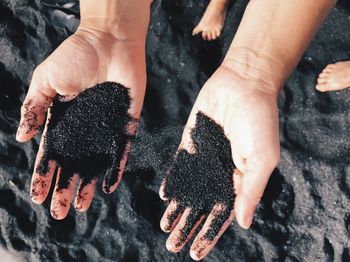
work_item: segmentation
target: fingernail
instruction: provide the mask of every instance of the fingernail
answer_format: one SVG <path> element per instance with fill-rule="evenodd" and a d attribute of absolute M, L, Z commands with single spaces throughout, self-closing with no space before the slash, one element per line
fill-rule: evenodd
<path fill-rule="evenodd" d="M 168 239 L 166 243 L 166 247 L 169 252 L 175 253 L 175 244 L 174 244 L 172 239 Z"/>
<path fill-rule="evenodd" d="M 17 130 L 16 134 L 16 138 L 19 138 L 21 131 L 21 124 L 20 124 Z"/>
<path fill-rule="evenodd" d="M 208 246 L 210 246 L 211 243 L 212 242 L 206 239 L 202 238 L 201 239 L 196 241 L 197 242 L 193 244 L 194 247 L 190 250 L 190 254 L 192 258 L 192 259 L 197 260 L 201 260 L 199 259 L 203 258 L 204 253 L 203 253 Z"/>
<path fill-rule="evenodd" d="M 249 229 L 252 223 L 254 214 L 249 214 L 244 218 L 243 223 L 243 228 L 248 229 Z"/>

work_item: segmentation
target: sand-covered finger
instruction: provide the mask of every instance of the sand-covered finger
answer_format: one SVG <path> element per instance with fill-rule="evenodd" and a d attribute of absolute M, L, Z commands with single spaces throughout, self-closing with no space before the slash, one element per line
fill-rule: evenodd
<path fill-rule="evenodd" d="M 60 220 L 66 217 L 69 211 L 72 200 L 73 199 L 75 186 L 79 175 L 74 175 L 60 168 L 59 169 L 57 175 L 56 184 L 54 190 L 50 208 L 52 217 L 58 220 Z"/>
<path fill-rule="evenodd" d="M 169 251 L 175 253 L 179 252 L 183 247 L 190 239 L 197 228 L 203 220 L 205 216 L 197 210 L 193 210 L 190 208 L 186 208 L 182 216 L 170 235 L 166 243 L 166 246 Z"/>
<path fill-rule="evenodd" d="M 165 232 L 171 232 L 178 222 L 184 210 L 184 208 L 178 204 L 177 204 L 175 200 L 171 201 L 162 217 L 160 224 L 161 229 Z"/>
<path fill-rule="evenodd" d="M 233 210 L 229 213 L 227 213 L 227 207 L 220 204 L 216 204 L 211 212 L 207 218 L 202 228 L 196 237 L 191 247 L 190 252 L 191 257 L 195 260 L 200 260 L 204 258 L 214 247 L 222 235 L 230 225 L 234 219 L 235 215 Z"/>
<path fill-rule="evenodd" d="M 97 179 L 94 179 L 86 184 L 84 180 L 81 180 L 78 188 L 77 193 L 74 204 L 76 210 L 80 212 L 83 212 L 87 210 L 90 206 L 96 190 L 96 187 Z"/>

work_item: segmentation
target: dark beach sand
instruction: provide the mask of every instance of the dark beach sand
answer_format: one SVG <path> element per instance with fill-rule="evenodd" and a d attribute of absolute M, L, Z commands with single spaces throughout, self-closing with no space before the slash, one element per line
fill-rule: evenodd
<path fill-rule="evenodd" d="M 204 237 L 211 241 L 216 237 L 224 224 L 229 218 L 234 206 L 234 201 L 236 196 L 234 192 L 234 183 L 232 174 L 235 167 L 232 158 L 230 141 L 225 135 L 223 128 L 212 119 L 200 111 L 196 115 L 196 123 L 191 132 L 191 138 L 193 142 L 191 153 L 184 149 L 179 149 L 171 166 L 165 174 L 165 179 L 164 196 L 170 201 L 175 200 L 178 208 L 168 216 L 168 221 L 169 230 L 180 214 L 184 212 L 186 208 L 191 208 L 191 211 L 184 226 L 180 232 L 181 234 L 180 242 L 185 241 L 195 225 L 202 216 L 208 216 L 211 212 L 214 217 Z M 220 205 L 221 209 L 215 208 L 214 205 Z"/>
<path fill-rule="evenodd" d="M 72 209 L 64 221 L 55 221 L 49 214 L 49 198 L 42 207 L 32 204 L 29 198 L 30 179 L 39 138 L 22 145 L 15 142 L 15 133 L 18 122 L 20 105 L 25 95 L 33 69 L 67 36 L 64 32 L 54 29 L 50 24 L 39 1 L 19 0 L 2 0 L 0 4 L 0 246 L 31 261 L 190 261 L 187 247 L 178 255 L 168 253 L 165 248 L 166 235 L 159 229 L 159 222 L 165 206 L 158 197 L 160 178 L 179 143 L 183 127 L 193 103 L 202 85 L 220 63 L 241 18 L 247 1 L 239 0 L 234 2 L 230 9 L 223 37 L 219 41 L 208 43 L 191 36 L 192 28 L 199 20 L 207 1 L 193 0 L 156 0 L 152 8 L 152 19 L 149 32 L 147 52 L 148 74 L 148 88 L 139 131 L 131 153 L 123 180 L 117 192 L 108 196 L 99 189 L 88 213 L 78 214 Z M 325 94 L 318 93 L 314 88 L 316 76 L 329 63 L 350 58 L 350 7 L 341 2 L 333 11 L 305 54 L 294 73 L 287 82 L 279 101 L 282 153 L 282 160 L 271 179 L 261 204 L 258 209 L 252 229 L 248 231 L 242 230 L 234 222 L 206 260 L 209 261 L 350 261 L 350 90 Z"/>

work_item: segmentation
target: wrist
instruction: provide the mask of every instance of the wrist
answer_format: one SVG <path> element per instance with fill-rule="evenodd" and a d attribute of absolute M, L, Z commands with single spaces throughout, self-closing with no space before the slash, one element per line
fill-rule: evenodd
<path fill-rule="evenodd" d="M 101 0 L 97 2 L 93 0 L 81 0 L 80 4 L 81 22 L 79 28 L 83 31 L 99 32 L 103 35 L 109 36 L 110 38 L 114 38 L 120 41 L 137 42 L 145 42 L 148 27 L 150 12 L 150 0 L 131 0 L 127 1 L 121 0 Z M 129 2 L 134 2 L 137 1 L 138 8 L 134 8 L 134 4 Z"/>
<path fill-rule="evenodd" d="M 236 48 L 231 47 L 224 60 L 222 66 L 228 69 L 234 71 L 238 75 L 244 79 L 258 82 L 259 90 L 276 96 L 277 97 L 279 93 L 288 74 L 282 63 L 275 59 L 258 51 L 255 51 L 251 49 L 242 47 Z"/>

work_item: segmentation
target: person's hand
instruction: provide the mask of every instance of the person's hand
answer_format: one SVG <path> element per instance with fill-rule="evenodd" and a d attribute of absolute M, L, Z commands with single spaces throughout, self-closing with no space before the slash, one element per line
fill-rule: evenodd
<path fill-rule="evenodd" d="M 137 22 L 130 20 L 113 25 L 113 34 L 109 28 L 98 27 L 101 25 L 108 25 L 109 21 L 105 21 L 90 19 L 81 24 L 77 32 L 66 40 L 41 64 L 35 69 L 29 89 L 21 110 L 21 118 L 16 138 L 20 142 L 26 142 L 34 136 L 47 119 L 36 160 L 31 186 L 31 198 L 36 204 L 41 204 L 47 197 L 56 168 L 58 168 L 58 174 L 51 204 L 51 213 L 55 219 L 63 219 L 67 215 L 70 208 L 70 204 L 73 199 L 75 184 L 79 181 L 76 174 L 68 183 L 68 187 L 58 191 L 58 184 L 60 180 L 61 169 L 56 162 L 50 161 L 46 174 L 40 174 L 37 169 L 44 153 L 44 139 L 50 116 L 47 112 L 54 97 L 58 95 L 64 96 L 68 99 L 77 95 L 88 88 L 107 81 L 116 82 L 121 84 L 128 88 L 131 99 L 131 104 L 128 112 L 133 118 L 138 119 L 140 114 L 144 97 L 146 82 L 145 57 L 145 38 L 148 24 L 149 6 L 147 11 L 135 9 L 133 12 L 141 11 L 136 16 Z M 86 211 L 89 207 L 96 189 L 96 178 L 91 183 L 85 184 L 81 180 L 75 200 L 75 208 L 79 211 Z M 106 186 L 106 176 L 103 187 L 104 191 L 109 193 L 115 190 L 120 180 L 126 161 L 129 144 L 125 149 L 125 154 L 119 166 L 119 170 L 116 174 L 115 184 Z M 142 8 L 147 7 L 146 3 L 142 4 Z M 135 5 L 137 1 L 130 1 Z"/>
<path fill-rule="evenodd" d="M 223 206 L 224 202 L 210 203 L 213 208 L 209 214 L 196 214 L 195 223 L 191 222 L 192 230 L 187 230 L 188 225 L 187 220 L 191 215 L 192 210 L 196 210 L 195 203 L 181 203 L 175 198 L 169 199 L 167 195 L 167 176 L 160 187 L 160 197 L 170 203 L 161 220 L 161 227 L 163 231 L 171 233 L 166 244 L 168 250 L 172 252 L 179 252 L 203 220 L 205 223 L 192 244 L 190 254 L 193 259 L 198 260 L 204 258 L 212 249 L 220 237 L 235 218 L 240 226 L 246 229 L 250 227 L 256 207 L 262 196 L 270 175 L 278 163 L 280 154 L 277 100 L 277 92 L 265 87 L 270 83 L 257 79 L 251 78 L 243 73 L 233 71 L 225 62 L 206 83 L 199 94 L 191 113 L 183 134 L 182 140 L 178 151 L 185 150 L 193 155 L 193 146 L 192 135 L 196 122 L 196 118 L 198 111 L 203 113 L 223 128 L 225 134 L 231 143 L 232 156 L 236 169 L 232 171 L 232 179 L 231 183 L 233 187 L 231 199 L 235 206 L 227 207 Z M 222 213 L 222 207 L 229 208 L 231 214 L 226 222 L 216 218 Z M 197 189 L 202 192 L 208 192 L 217 185 L 213 185 L 196 180 L 196 183 L 208 188 Z M 207 232 L 213 227 L 218 228 L 217 234 L 213 239 L 207 238 Z M 166 176 L 191 175 L 179 173 L 170 173 Z M 186 236 L 182 236 L 184 227 L 186 227 Z M 177 189 L 171 188 L 172 193 Z M 178 196 L 185 193 L 180 191 Z M 218 191 L 213 190 L 213 194 Z"/>

